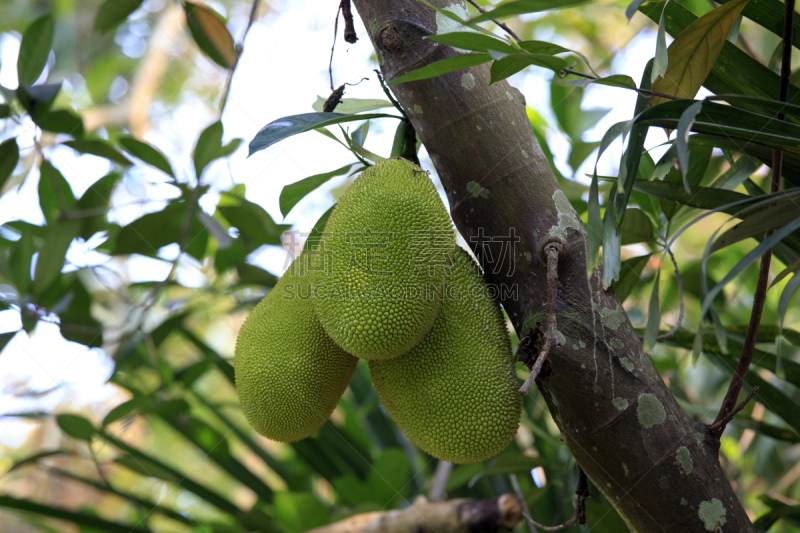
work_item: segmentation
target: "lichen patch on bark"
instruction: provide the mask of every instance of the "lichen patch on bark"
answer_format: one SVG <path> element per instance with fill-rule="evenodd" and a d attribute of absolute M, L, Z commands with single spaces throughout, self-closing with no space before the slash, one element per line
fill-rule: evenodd
<path fill-rule="evenodd" d="M 646 393 L 640 396 L 638 400 L 638 407 L 637 412 L 639 421 L 642 426 L 647 429 L 664 422 L 666 418 L 666 413 L 664 408 L 660 401 L 652 394 Z"/>
<path fill-rule="evenodd" d="M 693 461 L 690 453 L 687 447 L 681 446 L 677 451 L 675 464 L 679 465 L 682 469 L 684 473 L 688 475 L 692 473 L 693 469 Z"/>
<path fill-rule="evenodd" d="M 467 183 L 467 190 L 473 198 L 481 197 L 479 198 L 488 198 L 490 194 L 489 190 L 480 186 L 477 182 L 473 181 Z"/>
<path fill-rule="evenodd" d="M 703 522 L 704 526 L 707 531 L 717 531 L 717 528 L 723 526 L 727 521 L 726 517 L 727 511 L 722 501 L 716 498 L 711 499 L 713 500 L 701 502 L 699 507 L 698 514 L 700 518 Z"/>
<path fill-rule="evenodd" d="M 620 397 L 616 397 L 614 398 L 613 398 L 612 402 L 617 409 L 621 411 L 627 409 L 628 405 L 628 400 Z"/>

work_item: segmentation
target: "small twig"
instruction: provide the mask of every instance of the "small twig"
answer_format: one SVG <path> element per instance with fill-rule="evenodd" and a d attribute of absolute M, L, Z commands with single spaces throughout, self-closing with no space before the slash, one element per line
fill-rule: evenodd
<path fill-rule="evenodd" d="M 567 528 L 577 522 L 579 524 L 584 525 L 586 521 L 585 512 L 585 499 L 590 496 L 588 489 L 588 482 L 585 474 L 579 464 L 577 467 L 577 480 L 575 493 L 577 497 L 574 514 L 570 519 L 563 523 L 555 526 L 546 526 L 534 521 L 527 512 L 521 513 L 528 523 L 545 531 L 556 531 Z"/>
<path fill-rule="evenodd" d="M 673 100 L 684 100 L 686 99 L 671 95 L 651 90 L 632 87 L 611 86 L 628 90 L 632 90 L 645 95 L 665 98 Z M 601 79 L 592 75 L 586 74 L 569 68 L 565 68 L 560 71 L 561 78 L 569 74 L 574 75 L 588 79 L 595 80 Z"/>
<path fill-rule="evenodd" d="M 742 411 L 749 401 L 758 393 L 759 387 L 755 386 L 741 403 L 723 419 L 716 421 L 708 427 L 713 432 L 720 428 L 724 428 L 738 413 Z"/>
<path fill-rule="evenodd" d="M 509 474 L 509 479 L 522 508 L 522 515 L 526 518 L 526 522 L 528 527 L 529 533 L 537 533 L 537 529 L 535 523 L 532 519 L 529 519 L 530 513 L 529 507 L 523 494 L 516 475 L 512 473 L 513 474 Z"/>
<path fill-rule="evenodd" d="M 341 3 L 337 9 L 337 13 L 335 18 L 334 31 L 334 37 L 331 52 L 329 64 L 330 90 L 334 92 L 334 86 L 332 74 L 332 63 L 333 59 L 336 40 L 338 36 L 338 24 L 339 14 L 342 8 Z"/>
<path fill-rule="evenodd" d="M 560 244 L 552 243 L 546 247 L 547 261 L 547 327 L 546 340 L 535 362 L 530 370 L 530 374 L 519 390 L 520 395 L 527 395 L 532 385 L 539 373 L 550 350 L 557 346 L 557 301 L 558 279 L 557 269 Z"/>
<path fill-rule="evenodd" d="M 220 115 L 224 110 L 227 103 L 233 77 L 244 49 L 244 44 L 246 37 L 255 21 L 259 6 L 260 0 L 253 0 L 253 2 L 250 13 L 248 23 L 237 48 L 237 52 L 235 57 L 233 66 L 231 67 L 220 103 Z"/>
<path fill-rule="evenodd" d="M 445 494 L 448 480 L 454 466 L 452 462 L 440 460 L 437 465 L 428 497 L 429 501 L 443 501 Z"/>
<path fill-rule="evenodd" d="M 350 0 L 341 0 L 340 6 L 345 23 L 344 36 L 345 41 L 352 44 L 358 40 L 354 26 L 354 21 L 351 9 L 351 4 Z"/>
<path fill-rule="evenodd" d="M 720 438 L 727 424 L 735 413 L 734 406 L 738 397 L 753 358 L 756 341 L 766 297 L 768 277 L 772 253 L 772 247 L 764 253 L 761 259 L 756 289 L 754 295 L 752 312 L 737 365 L 718 414 L 711 426 L 712 432 L 716 437 Z M 782 103 L 787 101 L 791 74 L 791 61 L 795 0 L 785 0 L 783 43 L 779 99 Z M 773 154 L 771 193 L 780 191 L 783 153 L 780 149 L 774 149 Z M 779 113 L 777 117 L 778 121 L 785 121 L 785 114 Z M 766 231 L 765 238 L 772 234 L 774 230 Z"/>
<path fill-rule="evenodd" d="M 496 25 L 502 29 L 518 42 L 522 40 L 509 26 L 495 19 L 491 19 Z M 469 3 L 475 7 L 478 11 L 482 13 L 487 13 L 486 9 L 482 7 L 479 3 L 474 0 L 468 0 Z"/>
<path fill-rule="evenodd" d="M 682 279 L 677 262 L 670 248 L 665 248 L 673 263 L 678 286 L 679 306 L 679 312 L 677 321 L 666 334 L 660 335 L 656 338 L 656 342 L 662 342 L 673 337 L 680 327 L 684 313 L 684 304 Z"/>

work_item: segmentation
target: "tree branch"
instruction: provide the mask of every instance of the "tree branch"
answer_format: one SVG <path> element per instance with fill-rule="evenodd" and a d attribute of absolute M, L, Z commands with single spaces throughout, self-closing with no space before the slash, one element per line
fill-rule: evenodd
<path fill-rule="evenodd" d="M 431 78 L 390 86 L 424 144 L 446 193 L 455 225 L 478 258 L 489 283 L 498 289 L 499 298 L 521 340 L 548 316 L 547 254 L 541 251 L 553 240 L 563 245 L 558 254 L 557 335 L 564 345 L 552 347 L 536 383 L 565 442 L 584 471 L 635 531 L 673 531 L 706 533 L 705 524 L 696 511 L 691 514 L 682 500 L 695 510 L 704 502 L 721 501 L 725 509 L 725 531 L 752 532 L 754 528 L 721 470 L 713 438 L 695 439 L 699 426 L 682 410 L 649 359 L 612 288 L 604 288 L 598 269 L 587 279 L 585 226 L 560 186 L 536 140 L 525 110 L 525 98 L 505 80 L 490 85 L 490 65 L 485 64 Z M 461 54 L 458 50 L 425 39 L 439 30 L 435 11 L 416 0 L 353 0 L 376 51 L 385 80 L 390 83 L 408 72 Z M 690 477 L 675 460 L 678 448 L 686 448 L 694 462 Z M 429 0 L 440 9 L 453 6 L 455 0 Z"/>
<path fill-rule="evenodd" d="M 719 439 L 724 431 L 727 424 L 735 414 L 735 406 L 743 384 L 753 358 L 756 341 L 766 297 L 768 279 L 772 253 L 772 247 L 764 253 L 761 259 L 756 289 L 754 295 L 753 308 L 737 366 L 715 421 L 710 426 L 712 433 Z M 789 88 L 791 73 L 791 61 L 795 0 L 785 0 L 783 43 L 779 100 L 785 103 L 788 99 Z M 771 192 L 779 192 L 781 185 L 781 180 L 783 152 L 776 148 L 773 153 Z M 779 113 L 777 117 L 778 121 L 785 121 L 785 114 Z M 775 230 L 766 231 L 765 238 L 769 237 Z"/>
<path fill-rule="evenodd" d="M 459 499 L 440 502 L 429 502 L 422 496 L 413 505 L 405 509 L 373 512 L 355 515 L 341 521 L 308 531 L 308 533 L 406 533 L 418 531 L 434 531 L 438 533 L 456 533 L 494 531 L 498 529 L 511 529 L 520 521 L 521 513 L 519 501 L 512 494 L 505 494 L 500 497 L 486 500 L 471 500 Z"/>

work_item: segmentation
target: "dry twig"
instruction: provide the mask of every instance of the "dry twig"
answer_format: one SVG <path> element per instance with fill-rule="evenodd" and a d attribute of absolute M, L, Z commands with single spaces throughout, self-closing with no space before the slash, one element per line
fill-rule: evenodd
<path fill-rule="evenodd" d="M 552 243 L 546 246 L 547 264 L 547 330 L 545 343 L 530 370 L 530 374 L 519 390 L 520 395 L 526 395 L 539 373 L 550 350 L 557 346 L 557 301 L 558 279 L 557 269 L 560 246 L 556 243 Z"/>

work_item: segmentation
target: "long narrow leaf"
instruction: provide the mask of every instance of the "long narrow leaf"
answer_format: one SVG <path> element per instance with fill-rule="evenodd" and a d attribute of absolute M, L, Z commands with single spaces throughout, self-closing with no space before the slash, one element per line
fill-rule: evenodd
<path fill-rule="evenodd" d="M 141 526 L 111 522 L 89 514 L 70 511 L 57 507 L 38 503 L 25 499 L 14 498 L 10 496 L 0 495 L 0 507 L 68 521 L 72 523 L 99 531 L 111 533 L 150 533 L 149 529 Z"/>
<path fill-rule="evenodd" d="M 474 54 L 464 54 L 440 60 L 433 63 L 407 73 L 390 82 L 390 85 L 426 79 L 435 77 L 452 72 L 469 68 L 483 64 L 492 61 L 492 57 L 488 54 L 476 53 Z"/>
<path fill-rule="evenodd" d="M 701 315 L 705 313 L 711 305 L 715 296 L 733 279 L 741 273 L 747 267 L 763 255 L 766 251 L 792 232 L 800 228 L 800 217 L 777 231 L 769 237 L 765 239 L 742 259 L 735 266 L 714 288 L 712 288 L 704 298 L 701 311 Z"/>
<path fill-rule="evenodd" d="M 381 114 L 348 115 L 339 113 L 309 113 L 284 117 L 276 120 L 265 126 L 258 132 L 249 145 L 249 156 L 289 137 L 315 129 L 335 124 L 377 118 L 403 118 L 397 115 Z"/>

